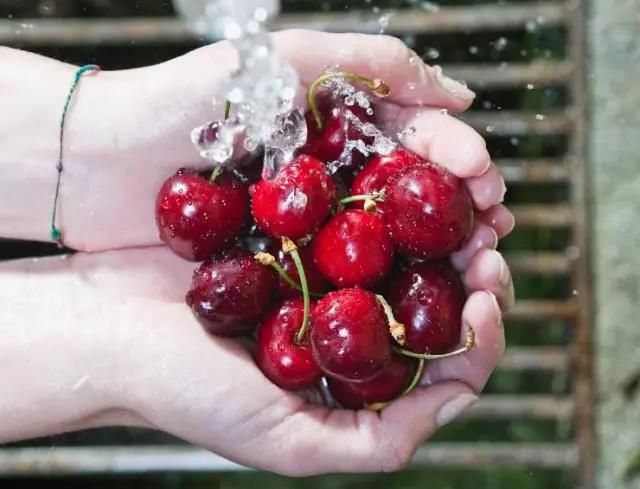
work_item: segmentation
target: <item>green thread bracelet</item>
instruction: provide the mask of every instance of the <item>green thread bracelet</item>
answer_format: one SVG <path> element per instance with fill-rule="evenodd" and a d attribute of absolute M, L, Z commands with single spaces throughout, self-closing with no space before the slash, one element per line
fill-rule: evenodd
<path fill-rule="evenodd" d="M 62 234 L 56 225 L 57 211 L 60 189 L 61 179 L 64 167 L 63 162 L 64 134 L 64 130 L 67 113 L 71 102 L 82 75 L 86 73 L 100 70 L 100 67 L 96 65 L 83 65 L 77 69 L 74 75 L 73 81 L 66 98 L 61 116 L 59 130 L 59 144 L 58 161 L 56 166 L 57 174 L 57 178 L 51 218 L 50 239 L 62 246 Z"/>

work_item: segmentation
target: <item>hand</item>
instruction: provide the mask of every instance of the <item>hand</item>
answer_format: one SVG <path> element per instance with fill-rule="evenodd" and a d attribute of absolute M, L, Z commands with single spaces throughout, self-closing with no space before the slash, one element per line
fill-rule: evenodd
<path fill-rule="evenodd" d="M 70 247 L 90 251 L 159 244 L 153 213 L 155 196 L 163 181 L 181 167 L 201 168 L 206 166 L 189 140 L 190 130 L 223 114 L 212 115 L 211 101 L 221 80 L 236 69 L 236 55 L 228 44 L 223 42 L 196 50 L 184 56 L 156 66 L 119 72 L 103 72 L 83 80 L 70 116 L 67 137 L 70 142 L 61 198 L 60 224 Z M 442 164 L 466 181 L 477 208 L 481 212 L 469 252 L 463 253 L 455 263 L 465 266 L 480 244 L 495 248 L 496 235 L 506 234 L 513 225 L 513 216 L 499 204 L 504 192 L 504 184 L 496 167 L 492 165 L 483 140 L 474 130 L 442 110 L 455 114 L 467 109 L 473 99 L 473 93 L 460 84 L 443 76 L 440 70 L 426 65 L 398 39 L 386 36 L 335 34 L 296 30 L 273 34 L 275 48 L 300 74 L 302 85 L 300 95 L 305 94 L 308 86 L 329 67 L 382 79 L 391 86 L 391 97 L 377 109 L 378 122 L 392 136 L 409 127 L 415 127 L 417 136 L 401 140 L 403 144 L 428 160 Z M 310 57 L 308 52 L 321 53 Z"/>

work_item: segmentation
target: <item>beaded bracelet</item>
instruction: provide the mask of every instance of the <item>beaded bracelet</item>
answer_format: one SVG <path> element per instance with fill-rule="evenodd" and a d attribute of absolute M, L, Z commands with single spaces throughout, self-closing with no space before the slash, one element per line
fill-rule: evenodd
<path fill-rule="evenodd" d="M 64 104 L 59 127 L 59 144 L 58 161 L 56 166 L 57 174 L 57 179 L 51 217 L 50 235 L 50 239 L 56 242 L 59 246 L 63 247 L 62 232 L 56 227 L 57 210 L 60 188 L 62 174 L 64 169 L 63 164 L 64 132 L 66 118 L 69 107 L 76 89 L 83 74 L 100 70 L 100 67 L 96 65 L 83 65 L 77 69 L 74 75 L 73 81 L 68 93 Z"/>

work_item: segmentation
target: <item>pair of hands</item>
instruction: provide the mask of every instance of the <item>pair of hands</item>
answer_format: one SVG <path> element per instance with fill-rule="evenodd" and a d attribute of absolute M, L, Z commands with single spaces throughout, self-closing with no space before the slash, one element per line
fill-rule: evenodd
<path fill-rule="evenodd" d="M 452 116 L 468 108 L 474 94 L 425 64 L 401 42 L 391 37 L 287 31 L 272 36 L 278 52 L 297 69 L 305 88 L 329 66 L 383 80 L 391 86 L 391 97 L 376 110 L 377 122 L 392 135 L 414 126 L 417 134 L 400 142 L 425 159 L 442 164 L 466 182 L 476 208 L 476 225 L 469 243 L 452 257 L 453 266 L 459 271 L 470 294 L 462 317 L 463 327 L 475 329 L 476 346 L 464 355 L 428 363 L 420 387 L 379 413 L 330 409 L 270 384 L 255 365 L 248 350 L 231 341 L 206 335 L 183 302 L 194 265 L 181 260 L 159 245 L 152 205 L 162 181 L 180 167 L 202 167 L 188 138 L 191 129 L 211 118 L 210 101 L 218 81 L 237 67 L 234 53 L 226 43 L 206 47 L 161 65 L 123 72 L 106 72 L 83 80 L 71 117 L 67 141 L 82 133 L 84 107 L 105 99 L 109 103 L 96 122 L 94 137 L 112 149 L 108 158 L 103 151 L 68 151 L 61 202 L 61 224 L 68 245 L 84 251 L 65 261 L 46 260 L 28 265 L 28 273 L 70 276 L 75 292 L 66 307 L 67 331 L 90 328 L 82 358 L 95 365 L 75 371 L 74 392 L 93 391 L 92 408 L 77 414 L 87 425 L 126 424 L 158 428 L 242 464 L 291 475 L 339 472 L 394 470 L 406 465 L 416 448 L 440 426 L 453 419 L 476 399 L 505 350 L 501 315 L 513 305 L 513 287 L 508 267 L 496 249 L 498 239 L 512 231 L 513 216 L 501 203 L 505 184 L 490 158 L 483 140 L 475 131 Z"/>

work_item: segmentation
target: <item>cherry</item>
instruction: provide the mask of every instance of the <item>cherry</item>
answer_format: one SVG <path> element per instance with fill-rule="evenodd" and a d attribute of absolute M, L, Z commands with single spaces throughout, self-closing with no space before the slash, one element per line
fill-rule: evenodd
<path fill-rule="evenodd" d="M 382 218 L 361 210 L 348 210 L 338 214 L 331 219 L 320 229 L 312 243 L 314 261 L 321 272 L 335 285 L 342 288 L 357 286 L 368 288 L 377 284 L 389 271 L 393 264 L 393 245 L 386 227 Z"/>
<path fill-rule="evenodd" d="M 313 258 L 313 253 L 311 247 L 305 247 L 297 249 L 304 268 L 309 290 L 316 293 L 322 293 L 328 291 L 330 287 L 329 281 L 325 277 L 318 268 Z M 272 246 L 271 249 L 273 254 L 284 270 L 296 283 L 300 284 L 300 280 L 296 266 L 290 254 L 283 251 L 280 247 Z M 282 298 L 287 299 L 291 299 L 298 298 L 302 295 L 300 290 L 292 287 L 284 278 L 278 276 L 279 293 Z"/>
<path fill-rule="evenodd" d="M 252 196 L 252 212 L 258 226 L 269 235 L 275 237 L 287 237 L 295 240 L 315 231 L 327 216 L 335 198 L 335 187 L 322 162 L 310 156 L 301 155 L 285 166 L 275 179 L 270 181 L 262 180 L 249 188 Z"/>
<path fill-rule="evenodd" d="M 296 299 L 283 303 L 269 312 L 262 322 L 258 330 L 256 349 L 256 360 L 257 364 L 266 377 L 279 387 L 289 390 L 297 390 L 312 386 L 320 379 L 322 373 L 313 356 L 307 335 L 301 343 L 296 340 L 296 334 L 303 320 L 304 308 L 302 299 Z"/>
<path fill-rule="evenodd" d="M 351 195 L 371 195 L 384 189 L 390 178 L 406 168 L 423 162 L 423 160 L 416 154 L 404 148 L 400 148 L 393 151 L 388 155 L 375 155 L 357 175 L 352 185 Z"/>
<path fill-rule="evenodd" d="M 381 374 L 391 359 L 391 343 L 386 315 L 373 293 L 357 288 L 350 288 L 331 292 L 317 302 L 311 317 L 310 339 L 314 355 L 321 369 L 327 374 L 335 378 L 347 381 L 362 382 L 370 380 Z"/>
<path fill-rule="evenodd" d="M 393 240 L 397 247 L 411 256 L 426 258 L 442 258 L 459 249 L 469 237 L 473 227 L 473 207 L 471 199 L 463 181 L 441 167 L 430 163 L 422 165 L 415 165 L 405 169 L 391 179 L 386 186 L 384 202 L 381 206 Z"/>
<path fill-rule="evenodd" d="M 191 287 L 186 296 L 186 302 L 206 330 L 212 334 L 222 336 L 237 336 L 248 332 L 255 327 L 270 304 L 272 296 L 277 284 L 274 272 L 258 263 L 250 254 L 241 250 L 235 249 L 226 251 L 214 259 L 206 261 L 194 272 Z"/>
<path fill-rule="evenodd" d="M 396 319 L 405 326 L 406 344 L 402 347 L 416 353 L 443 354 L 448 352 L 458 344 L 461 334 L 461 322 L 462 312 L 465 301 L 465 291 L 459 278 L 447 264 L 439 262 L 421 262 L 411 266 L 390 284 L 388 298 Z"/>
<path fill-rule="evenodd" d="M 357 383 L 333 379 L 329 379 L 329 389 L 333 397 L 343 408 L 356 410 L 391 401 L 399 397 L 409 385 L 416 366 L 416 361 L 402 355 L 394 354 L 391 361 L 379 376 L 367 382 Z"/>
<path fill-rule="evenodd" d="M 248 203 L 247 188 L 227 173 L 220 174 L 213 183 L 195 173 L 182 171 L 165 181 L 157 197 L 155 209 L 156 215 L 156 222 L 161 240 L 167 244 L 177 255 L 192 261 L 201 261 L 229 245 L 238 235 L 244 227 L 248 213 Z"/>

